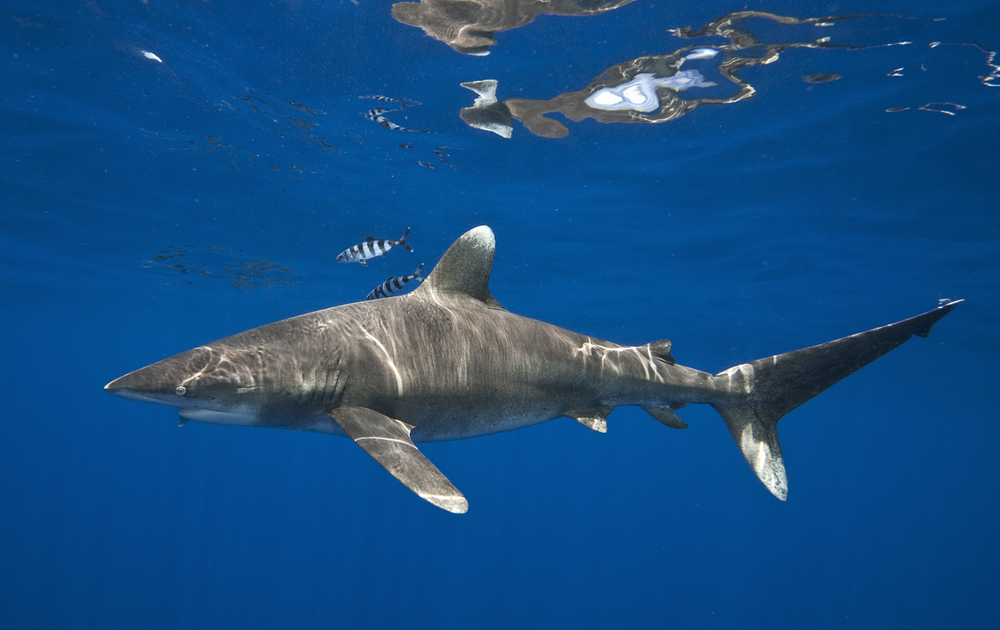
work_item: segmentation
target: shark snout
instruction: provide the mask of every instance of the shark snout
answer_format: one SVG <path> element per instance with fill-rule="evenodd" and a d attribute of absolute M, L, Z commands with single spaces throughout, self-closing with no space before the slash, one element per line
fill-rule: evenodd
<path fill-rule="evenodd" d="M 104 390 L 115 395 L 122 395 L 122 390 L 127 390 L 134 389 L 134 379 L 130 378 L 133 376 L 131 373 L 114 380 L 105 385 Z"/>
<path fill-rule="evenodd" d="M 118 396 L 126 398 L 134 398 L 134 395 L 138 394 L 135 389 L 135 380 L 130 373 L 112 381 L 105 385 L 104 390 L 109 393 Z"/>
<path fill-rule="evenodd" d="M 109 393 L 123 398 L 172 406 L 182 406 L 185 392 L 183 385 L 185 375 L 181 367 L 172 358 L 162 361 L 129 373 L 110 382 L 103 388 Z"/>
<path fill-rule="evenodd" d="M 113 395 L 124 398 L 144 402 L 151 402 L 159 404 L 169 404 L 170 398 L 165 393 L 155 392 L 141 386 L 140 379 L 135 378 L 133 372 L 117 379 L 105 385 L 104 390 Z"/>

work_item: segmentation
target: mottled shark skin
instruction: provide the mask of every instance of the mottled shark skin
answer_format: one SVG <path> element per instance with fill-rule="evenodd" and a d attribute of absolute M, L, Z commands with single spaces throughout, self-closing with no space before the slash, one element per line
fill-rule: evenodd
<path fill-rule="evenodd" d="M 674 412 L 688 404 L 709 404 L 720 412 L 754 472 L 776 497 L 786 500 L 787 483 L 777 432 L 778 419 L 841 379 L 905 342 L 913 335 L 926 336 L 932 326 L 960 302 L 951 301 L 917 317 L 810 348 L 739 365 L 715 375 L 675 364 L 666 339 L 639 346 L 622 346 L 507 312 L 488 289 L 495 248 L 493 231 L 481 225 L 456 240 L 421 287 L 406 295 L 344 305 L 283 320 L 201 346 L 123 376 L 105 386 L 107 392 L 127 398 L 176 407 L 183 421 L 306 430 L 350 437 L 406 486 L 426 500 L 453 513 L 467 512 L 467 499 L 418 450 L 415 443 L 462 439 L 511 430 L 566 416 L 604 433 L 609 412 L 621 405 L 640 406 L 665 425 L 679 429 L 687 426 Z"/>

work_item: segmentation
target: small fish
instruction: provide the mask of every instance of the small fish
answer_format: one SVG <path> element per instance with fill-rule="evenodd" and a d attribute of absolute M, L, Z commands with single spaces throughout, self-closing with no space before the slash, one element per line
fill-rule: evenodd
<path fill-rule="evenodd" d="M 377 123 L 387 129 L 405 131 L 427 133 L 436 133 L 430 130 L 408 128 L 394 123 L 387 118 L 385 114 L 401 111 L 405 109 L 405 105 L 395 109 L 389 109 L 378 107 L 373 108 L 364 114 L 365 118 Z"/>
<path fill-rule="evenodd" d="M 366 260 L 378 256 L 384 257 L 389 250 L 398 245 L 411 252 L 414 250 L 404 241 L 410 229 L 408 227 L 398 241 L 394 241 L 389 239 L 381 239 L 377 240 L 370 236 L 364 241 L 340 253 L 336 258 L 338 262 L 346 263 L 359 262 L 362 266 L 367 266 Z"/>
<path fill-rule="evenodd" d="M 385 102 L 400 102 L 405 109 L 405 105 L 419 105 L 422 103 L 406 98 L 389 97 L 381 95 L 366 95 L 357 97 L 360 99 L 370 99 Z"/>
<path fill-rule="evenodd" d="M 396 109 L 387 109 L 379 107 L 376 107 L 365 113 L 365 118 L 373 121 L 386 128 L 396 130 L 407 130 L 406 128 L 396 124 L 389 120 L 384 114 L 402 110 L 402 108 Z"/>
<path fill-rule="evenodd" d="M 424 265 L 421 263 L 412 275 L 388 278 L 384 283 L 374 289 L 367 295 L 366 300 L 372 300 L 391 296 L 402 288 L 407 283 L 414 278 L 423 283 L 424 279 L 419 275 Z"/>

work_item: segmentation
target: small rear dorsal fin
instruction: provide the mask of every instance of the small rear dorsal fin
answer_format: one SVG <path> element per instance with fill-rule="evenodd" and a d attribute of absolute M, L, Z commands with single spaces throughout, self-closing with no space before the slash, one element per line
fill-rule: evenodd
<path fill-rule="evenodd" d="M 435 294 L 465 295 L 482 302 L 491 308 L 499 309 L 503 308 L 493 297 L 489 289 L 489 282 L 495 250 L 495 240 L 492 230 L 487 226 L 479 226 L 467 232 L 452 244 L 421 286 L 410 295 L 425 297 Z"/>
<path fill-rule="evenodd" d="M 651 352 L 671 365 L 675 365 L 677 363 L 671 354 L 672 342 L 668 339 L 663 340 L 656 341 L 648 344 Z"/>

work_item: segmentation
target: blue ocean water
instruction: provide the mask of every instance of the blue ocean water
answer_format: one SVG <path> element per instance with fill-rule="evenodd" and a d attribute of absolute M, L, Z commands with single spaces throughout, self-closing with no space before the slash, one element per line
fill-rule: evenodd
<path fill-rule="evenodd" d="M 0 219 L 4 417 L 0 453 L 0 626 L 7 628 L 483 628 L 540 627 L 997 628 L 999 428 L 990 384 L 1000 345 L 1000 221 L 996 190 L 1000 123 L 1000 3 L 634 2 L 591 16 L 543 15 L 519 28 L 497 32 L 488 56 L 467 55 L 392 17 L 392 2 L 27 2 L 2 2 L 2 213 Z M 386 278 L 433 265 L 455 237 L 483 223 L 497 234 L 492 293 L 510 311 L 629 345 L 670 337 L 677 362 L 711 372 L 915 316 L 950 298 L 967 299 L 925 339 L 915 339 L 791 413 L 780 426 L 791 492 L 783 504 L 759 485 L 714 409 L 685 407 L 686 431 L 669 430 L 635 407 L 616 409 L 603 436 L 565 418 L 510 433 L 421 447 L 471 502 L 468 515 L 450 515 L 414 497 L 350 441 L 317 434 L 190 423 L 178 429 L 174 410 L 110 397 L 101 388 L 119 375 L 203 343 L 285 317 L 358 300 Z M 678 99 L 727 101 L 750 85 L 753 97 L 702 105 L 662 122 L 575 121 L 556 111 L 565 137 L 542 137 L 515 119 L 510 139 L 464 123 L 459 114 L 477 97 L 460 83 L 496 79 L 496 98 L 545 101 L 583 90 L 612 69 L 652 55 L 698 68 L 708 84 L 675 93 Z M 414 254 L 394 251 L 365 268 L 335 263 L 336 254 L 366 237 L 397 238 L 408 226 Z M 718 51 L 708 60 L 676 56 L 691 45 Z M 674 29 L 709 25 L 715 33 L 684 39 Z M 740 10 L 798 18 L 845 18 L 793 23 Z"/>

